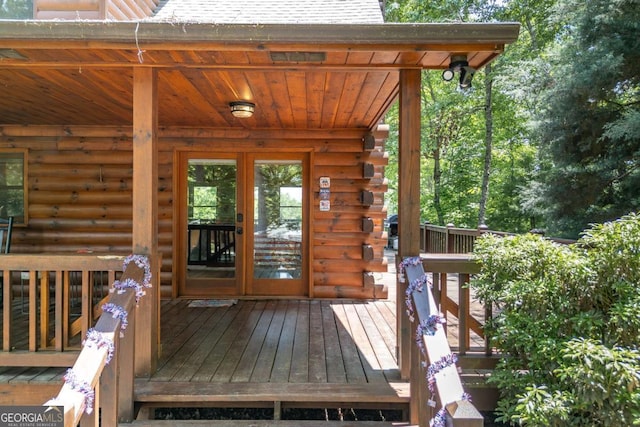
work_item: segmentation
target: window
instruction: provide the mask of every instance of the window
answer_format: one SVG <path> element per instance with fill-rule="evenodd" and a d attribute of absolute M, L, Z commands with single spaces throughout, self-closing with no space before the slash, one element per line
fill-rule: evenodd
<path fill-rule="evenodd" d="M 27 151 L 18 149 L 12 150 L 8 149 L 0 150 L 0 218 L 14 217 L 14 224 L 26 224 L 28 208 L 27 203 L 27 155 Z"/>
<path fill-rule="evenodd" d="M 0 2 L 0 19 L 33 19 L 33 1 L 29 0 L 5 0 Z"/>

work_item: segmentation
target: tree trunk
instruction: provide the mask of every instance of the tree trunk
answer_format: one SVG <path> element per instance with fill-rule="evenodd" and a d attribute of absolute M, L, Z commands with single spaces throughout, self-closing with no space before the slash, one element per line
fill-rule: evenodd
<path fill-rule="evenodd" d="M 485 149 L 484 164 L 479 207 L 478 226 L 485 225 L 486 207 L 489 191 L 489 183 L 491 171 L 492 149 L 492 129 L 493 125 L 492 108 L 492 86 L 491 63 L 485 67 Z"/>
<path fill-rule="evenodd" d="M 439 137 L 438 138 L 435 150 L 433 152 L 433 158 L 434 164 L 433 171 L 434 189 L 433 198 L 434 208 L 437 214 L 437 224 L 444 225 L 444 217 L 440 200 L 441 176 L 442 175 L 440 163 L 441 141 Z"/>

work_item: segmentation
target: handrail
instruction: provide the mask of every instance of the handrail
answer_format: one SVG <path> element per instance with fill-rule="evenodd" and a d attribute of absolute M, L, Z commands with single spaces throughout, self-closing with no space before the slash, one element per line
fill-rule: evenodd
<path fill-rule="evenodd" d="M 133 255 L 125 259 L 122 278 L 114 282 L 107 304 L 103 305 L 103 311 L 94 328 L 88 331 L 80 353 L 75 363 L 65 376 L 65 382 L 56 397 L 46 402 L 43 406 L 64 406 L 64 427 L 92 425 L 116 426 L 119 421 L 132 421 L 133 413 L 134 352 L 135 332 L 135 313 L 138 300 L 144 292 L 144 288 L 150 286 L 151 275 L 148 258 L 140 256 Z"/>
<path fill-rule="evenodd" d="M 445 318 L 450 314 L 456 317 L 458 322 L 457 333 L 458 344 L 456 348 L 458 355 L 465 355 L 469 350 L 477 352 L 478 344 L 473 349 L 470 344 L 472 333 L 477 337 L 476 341 L 482 340 L 484 354 L 489 357 L 492 353 L 492 348 L 484 333 L 484 320 L 492 316 L 491 307 L 481 307 L 482 314 L 478 319 L 472 315 L 472 300 L 469 285 L 471 275 L 479 272 L 479 265 L 470 254 L 427 254 L 422 256 L 423 269 L 431 276 L 433 285 L 432 290 L 434 298 Z M 450 287 L 454 287 L 455 295 L 451 293 Z"/>
<path fill-rule="evenodd" d="M 420 226 L 420 249 L 421 253 L 469 253 L 473 252 L 475 242 L 476 238 L 486 233 L 504 236 L 514 235 L 515 233 L 501 231 L 491 230 L 483 224 L 476 229 L 459 228 L 451 224 L 444 226 L 439 226 L 426 222 Z M 560 244 L 570 244 L 575 243 L 575 240 L 552 237 L 548 238 Z M 544 234 L 541 230 L 531 230 L 530 233 Z"/>
<path fill-rule="evenodd" d="M 479 427 L 483 425 L 483 417 L 470 401 L 468 396 L 464 391 L 456 365 L 457 357 L 451 352 L 442 323 L 444 319 L 439 312 L 430 288 L 431 280 L 424 270 L 421 257 L 404 259 L 400 264 L 399 280 L 410 283 L 406 288 L 406 305 L 409 318 L 415 325 L 415 340 L 411 340 L 411 374 L 410 378 L 411 396 L 411 423 L 418 423 L 421 427 L 434 426 L 440 427 L 451 426 Z M 430 415 L 438 404 L 442 408 L 436 413 Z M 425 373 L 423 359 L 428 367 Z"/>

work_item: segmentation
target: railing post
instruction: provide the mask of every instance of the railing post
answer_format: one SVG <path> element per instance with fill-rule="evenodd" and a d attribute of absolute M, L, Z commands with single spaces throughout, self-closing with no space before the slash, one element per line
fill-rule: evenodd
<path fill-rule="evenodd" d="M 484 332 L 484 348 L 485 356 L 492 356 L 493 352 L 491 343 L 490 338 L 486 332 Z M 492 317 L 492 309 L 491 305 L 487 305 L 484 309 L 485 321 L 485 325 Z"/>
<path fill-rule="evenodd" d="M 473 404 L 471 402 L 464 400 L 460 400 L 447 406 L 448 412 L 448 417 L 452 427 L 482 427 L 484 423 L 483 417 Z"/>
<path fill-rule="evenodd" d="M 472 244 L 470 250 L 472 253 L 475 246 L 475 239 L 481 236 L 489 231 L 489 227 L 485 224 L 480 224 L 478 227 L 477 237 L 473 239 Z"/>
<path fill-rule="evenodd" d="M 120 339 L 114 336 L 114 351 L 112 360 L 105 367 L 102 374 L 99 387 L 96 387 L 102 396 L 100 409 L 102 424 L 106 426 L 114 425 L 118 425 L 118 392 L 119 382 L 118 373 L 121 360 L 121 346 Z"/>
<path fill-rule="evenodd" d="M 460 356 L 465 355 L 470 344 L 469 321 L 470 299 L 470 293 L 469 289 L 466 285 L 469 281 L 469 274 L 459 273 L 458 276 L 458 296 L 459 300 L 458 311 L 458 322 L 459 347 L 458 352 Z"/>
<path fill-rule="evenodd" d="M 119 379 L 118 390 L 118 421 L 132 423 L 134 416 L 134 391 L 135 369 L 135 330 L 137 306 L 129 312 L 129 326 L 124 336 L 120 341 L 121 346 L 119 367 L 118 372 Z"/>
<path fill-rule="evenodd" d="M 423 369 L 421 363 L 422 357 L 415 341 L 411 339 L 410 344 L 411 363 L 410 374 L 410 394 L 411 398 L 410 403 L 410 423 L 414 425 L 426 426 L 430 423 L 426 414 L 426 405 L 423 404 L 426 400 L 424 394 L 424 385 L 421 380 L 424 376 Z"/>
<path fill-rule="evenodd" d="M 455 245 L 454 239 L 454 235 L 451 231 L 451 230 L 454 226 L 454 224 L 450 223 L 446 225 L 446 242 L 445 253 L 454 253 Z"/>
<path fill-rule="evenodd" d="M 429 227 L 429 221 L 425 221 L 423 227 L 422 226 L 423 232 L 423 237 L 422 239 L 424 243 L 424 247 L 423 252 L 428 254 L 431 250 L 431 239 Z"/>

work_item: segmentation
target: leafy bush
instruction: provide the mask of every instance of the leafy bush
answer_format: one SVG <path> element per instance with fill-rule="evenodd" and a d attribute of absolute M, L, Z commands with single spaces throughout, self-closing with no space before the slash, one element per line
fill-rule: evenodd
<path fill-rule="evenodd" d="M 501 396 L 497 409 L 502 422 L 531 426 L 628 426 L 640 424 L 640 257 L 640 215 L 630 214 L 618 220 L 593 226 L 583 233 L 581 238 L 575 245 L 563 246 L 533 234 L 503 238 L 487 234 L 477 241 L 475 255 L 481 266 L 481 272 L 470 282 L 480 301 L 494 307 L 494 317 L 486 322 L 486 332 L 495 348 L 504 354 L 490 380 L 498 386 Z"/>

